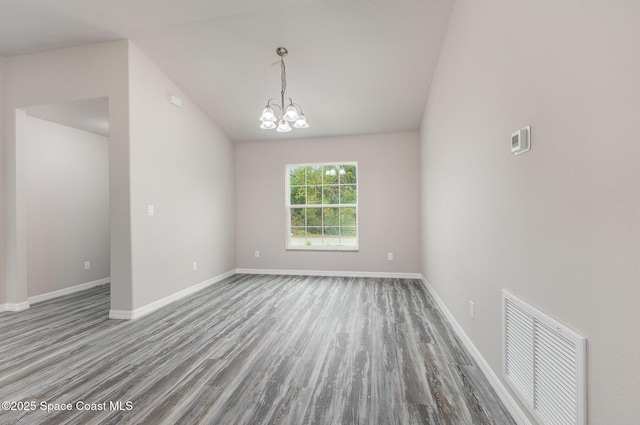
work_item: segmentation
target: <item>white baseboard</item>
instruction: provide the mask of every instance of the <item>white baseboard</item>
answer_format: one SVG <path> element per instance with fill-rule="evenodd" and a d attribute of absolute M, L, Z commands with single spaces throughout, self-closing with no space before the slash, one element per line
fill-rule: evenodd
<path fill-rule="evenodd" d="M 421 279 L 421 273 L 415 273 L 383 272 L 342 271 L 303 270 L 269 269 L 236 269 L 236 274 L 254 274 L 277 275 L 289 275 L 312 276 L 348 277 L 360 277 L 383 278 L 414 279 Z"/>
<path fill-rule="evenodd" d="M 115 310 L 111 309 L 109 312 L 109 317 L 110 319 L 123 320 L 130 320 L 134 318 L 134 311 L 126 310 Z"/>
<path fill-rule="evenodd" d="M 520 425 L 534 425 L 529 419 L 524 411 L 492 369 L 459 324 L 427 280 L 421 274 L 421 279 L 428 291 L 436 302 L 440 310 L 452 326 L 455 333 L 465 346 L 477 363 L 483 373 L 515 421 Z"/>
<path fill-rule="evenodd" d="M 236 274 L 236 270 L 233 270 L 214 277 L 173 294 L 134 310 L 110 310 L 109 315 L 109 319 L 129 320 L 136 319 L 153 312 L 176 301 L 202 290 L 212 285 Z"/>
<path fill-rule="evenodd" d="M 15 312 L 22 311 L 28 309 L 29 309 L 30 305 L 29 301 L 25 301 L 27 302 L 15 303 L 10 303 L 0 304 L 0 312 L 8 311 L 9 312 Z"/>
<path fill-rule="evenodd" d="M 110 277 L 105 278 L 93 281 L 54 291 L 47 293 L 34 296 L 29 298 L 29 302 L 33 304 L 67 295 L 77 292 L 85 290 L 91 288 L 103 285 L 110 283 Z"/>

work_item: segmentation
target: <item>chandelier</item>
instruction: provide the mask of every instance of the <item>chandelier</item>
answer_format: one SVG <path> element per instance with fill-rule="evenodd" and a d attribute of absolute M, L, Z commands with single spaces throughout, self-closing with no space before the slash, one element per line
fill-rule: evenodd
<path fill-rule="evenodd" d="M 285 104 L 286 78 L 286 70 L 284 62 L 284 58 L 288 53 L 287 49 L 283 47 L 279 47 L 276 51 L 277 55 L 280 56 L 281 72 L 281 97 L 280 102 L 275 99 L 269 99 L 264 109 L 260 118 L 261 122 L 260 128 L 265 129 L 276 129 L 277 132 L 288 132 L 292 130 L 290 122 L 293 122 L 293 127 L 298 128 L 309 128 L 306 118 L 302 112 L 301 106 L 293 102 L 291 98 L 287 98 Z M 278 115 L 274 111 L 274 107 L 278 111 Z"/>

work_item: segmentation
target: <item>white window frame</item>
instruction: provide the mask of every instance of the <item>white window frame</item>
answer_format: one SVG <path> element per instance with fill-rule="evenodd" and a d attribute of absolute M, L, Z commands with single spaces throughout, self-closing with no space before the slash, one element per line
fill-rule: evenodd
<path fill-rule="evenodd" d="M 286 250 L 295 251 L 338 251 L 355 252 L 359 251 L 359 238 L 360 234 L 359 225 L 359 209 L 358 207 L 360 198 L 359 187 L 359 178 L 358 163 L 355 161 L 339 161 L 335 162 L 305 163 L 287 164 L 285 168 L 285 240 Z M 343 166 L 350 165 L 355 166 L 356 182 L 355 180 L 356 192 L 356 203 L 354 204 L 291 204 L 290 181 L 290 167 Z M 355 229 L 356 233 L 355 240 L 355 245 L 333 245 L 329 246 L 321 245 L 303 246 L 291 244 L 291 208 L 324 208 L 326 207 L 335 208 L 355 208 Z M 324 214 L 321 228 L 324 229 Z"/>

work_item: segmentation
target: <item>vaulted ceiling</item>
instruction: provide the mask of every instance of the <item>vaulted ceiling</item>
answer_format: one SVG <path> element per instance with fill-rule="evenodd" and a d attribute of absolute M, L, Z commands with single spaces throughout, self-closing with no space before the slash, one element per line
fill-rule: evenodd
<path fill-rule="evenodd" d="M 418 130 L 446 28 L 453 0 L 262 0 L 0 0 L 0 56 L 11 56 L 125 38 L 130 39 L 164 71 L 232 140 L 241 141 L 282 138 L 401 132 Z M 280 69 L 275 51 L 278 46 L 287 47 L 287 95 L 302 106 L 311 128 L 283 134 L 260 129 L 258 117 L 268 98 L 278 97 L 280 90 Z"/>

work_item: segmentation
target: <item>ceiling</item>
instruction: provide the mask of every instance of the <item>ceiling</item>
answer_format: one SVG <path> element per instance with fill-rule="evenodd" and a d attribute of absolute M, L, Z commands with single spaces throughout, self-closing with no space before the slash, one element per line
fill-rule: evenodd
<path fill-rule="evenodd" d="M 148 56 L 234 141 L 418 131 L 430 84 L 446 29 L 453 0 L 253 0 L 0 0 L 0 56 L 11 56 L 125 38 L 129 39 Z M 267 100 L 280 96 L 280 69 L 275 51 L 278 46 L 287 47 L 287 95 L 302 106 L 310 125 L 309 129 L 297 129 L 285 134 L 260 129 L 258 118 Z"/>

